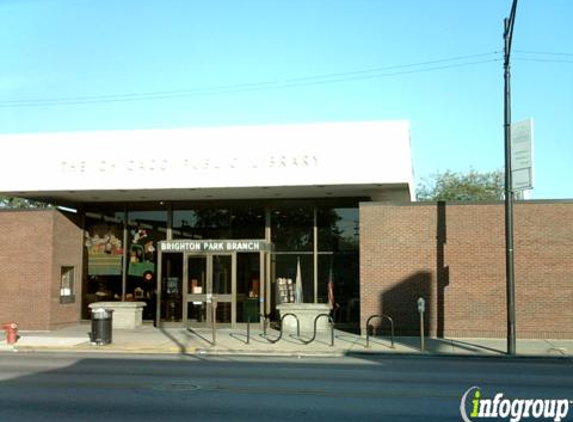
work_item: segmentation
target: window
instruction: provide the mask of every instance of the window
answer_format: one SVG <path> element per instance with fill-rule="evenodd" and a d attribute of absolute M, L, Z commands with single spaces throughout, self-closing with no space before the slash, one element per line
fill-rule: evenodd
<path fill-rule="evenodd" d="M 60 303 L 74 303 L 75 301 L 74 282 L 75 284 L 75 267 L 71 266 L 61 266 L 61 274 L 60 297 Z"/>
<path fill-rule="evenodd" d="M 313 252 L 313 240 L 314 214 L 313 205 L 301 204 L 300 206 L 276 208 L 272 210 L 271 219 L 271 232 L 272 240 L 277 252 L 297 252 L 302 251 L 309 252 Z"/>
<path fill-rule="evenodd" d="M 230 210 L 226 208 L 206 207 L 204 208 L 198 208 L 182 210 L 173 210 L 173 237 L 176 239 L 230 239 Z"/>
<path fill-rule="evenodd" d="M 359 212 L 357 207 L 338 208 L 332 207 L 318 207 L 317 212 L 318 238 L 318 250 L 327 252 L 350 251 L 358 250 L 359 238 L 358 240 L 359 224 Z"/>
<path fill-rule="evenodd" d="M 122 296 L 122 275 L 124 271 L 124 218 L 124 212 L 118 207 L 101 209 L 93 208 L 86 212 L 84 249 L 87 256 L 87 266 L 84 273 L 87 277 L 83 280 L 84 284 L 82 291 L 83 296 L 82 311 L 84 318 L 89 319 L 91 315 L 88 306 L 92 302 L 112 300 L 116 296 Z"/>

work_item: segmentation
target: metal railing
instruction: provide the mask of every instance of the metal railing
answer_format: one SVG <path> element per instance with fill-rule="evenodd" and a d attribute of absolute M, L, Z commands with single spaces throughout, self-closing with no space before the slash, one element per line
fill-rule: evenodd
<path fill-rule="evenodd" d="M 295 318 L 297 323 L 297 337 L 300 337 L 300 322 L 298 318 L 295 314 L 291 313 L 285 313 L 281 318 L 281 330 L 279 335 L 277 339 L 273 340 L 265 337 L 266 340 L 273 344 L 278 342 L 282 337 L 284 330 L 282 329 L 284 320 L 287 316 L 291 316 Z"/>
<path fill-rule="evenodd" d="M 257 316 L 259 318 L 259 322 L 260 322 L 262 317 L 263 323 L 263 337 L 266 337 L 266 333 L 268 316 L 266 316 L 261 313 L 257 314 Z M 247 337 L 246 344 L 250 344 L 250 326 L 252 317 L 250 314 L 247 320 Z"/>
<path fill-rule="evenodd" d="M 317 323 L 320 317 L 327 317 L 330 323 L 331 331 L 331 342 L 330 347 L 334 346 L 334 321 L 332 317 L 328 314 L 324 313 L 316 316 L 314 322 L 314 332 L 312 338 L 309 340 L 300 339 L 303 343 L 308 345 L 316 339 L 317 331 Z"/>
<path fill-rule="evenodd" d="M 394 324 L 393 320 L 390 316 L 382 314 L 380 315 L 373 315 L 368 318 L 366 324 L 366 348 L 369 348 L 369 340 L 370 334 L 369 329 L 370 325 L 370 321 L 375 318 L 379 318 L 382 320 L 386 319 L 390 322 L 391 334 L 391 348 L 394 348 Z M 375 325 L 374 327 L 373 325 L 373 333 L 375 336 L 376 329 Z"/>

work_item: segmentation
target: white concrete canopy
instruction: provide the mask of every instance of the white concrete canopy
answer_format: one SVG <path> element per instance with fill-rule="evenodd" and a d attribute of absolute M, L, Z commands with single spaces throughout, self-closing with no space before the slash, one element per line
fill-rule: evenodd
<path fill-rule="evenodd" d="M 0 195 L 45 199 L 57 203 L 117 201 L 162 201 L 275 198 L 368 197 L 379 201 L 410 200 L 414 196 L 409 126 L 407 121 L 374 121 L 286 125 L 280 126 L 251 126 L 145 130 L 0 135 L 3 159 L 0 169 Z"/>

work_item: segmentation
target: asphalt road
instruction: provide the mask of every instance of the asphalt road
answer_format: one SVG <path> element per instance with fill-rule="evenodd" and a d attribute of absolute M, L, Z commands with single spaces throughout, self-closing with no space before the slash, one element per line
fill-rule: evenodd
<path fill-rule="evenodd" d="M 513 398 L 573 398 L 573 361 L 569 359 L 557 360 L 490 358 L 402 357 L 396 356 L 360 356 L 344 358 L 300 359 L 217 357 L 194 357 L 124 356 L 2 353 L 0 357 L 0 421 L 304 421 L 392 421 L 460 421 L 460 401 L 464 392 L 473 386 L 480 386 L 483 398 L 500 393 Z M 573 404 L 571 410 L 568 419 L 573 419 Z"/>

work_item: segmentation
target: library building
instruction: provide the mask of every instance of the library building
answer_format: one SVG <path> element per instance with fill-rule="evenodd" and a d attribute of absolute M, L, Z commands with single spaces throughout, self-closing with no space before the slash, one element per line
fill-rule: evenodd
<path fill-rule="evenodd" d="M 91 319 L 91 305 L 103 302 L 140 305 L 143 323 L 161 327 L 207 327 L 214 317 L 218 325 L 236 327 L 264 315 L 277 322 L 281 305 L 294 302 L 326 305 L 338 330 L 361 331 L 370 315 L 391 315 L 399 335 L 415 334 L 420 322 L 415 302 L 420 296 L 427 300 L 427 331 L 431 336 L 504 337 L 505 331 L 504 203 L 415 203 L 409 124 L 405 120 L 281 125 L 0 135 L 4 158 L 0 173 L 0 195 L 50 203 L 50 208 L 0 209 L 0 322 L 15 321 L 22 330 L 50 330 Z M 573 201 L 518 201 L 515 206 L 516 305 L 519 337 L 573 338 Z"/>

